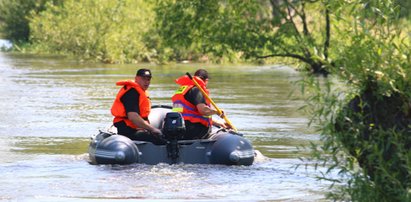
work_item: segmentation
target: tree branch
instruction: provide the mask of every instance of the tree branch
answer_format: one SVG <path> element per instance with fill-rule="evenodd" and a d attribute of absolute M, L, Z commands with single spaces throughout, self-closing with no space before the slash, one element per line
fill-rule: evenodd
<path fill-rule="evenodd" d="M 292 10 L 301 18 L 303 18 L 296 7 L 291 3 L 287 1 L 285 1 L 287 8 L 289 19 L 285 18 L 286 19 L 291 23 L 292 23 L 294 29 L 296 33 L 295 36 L 297 40 L 301 45 L 304 41 L 302 38 L 301 34 L 297 27 L 296 23 L 294 21 L 291 9 Z M 307 57 L 310 57 L 311 55 L 310 51 L 306 48 L 302 46 L 301 47 L 302 51 L 304 52 Z M 305 20 L 302 22 L 306 23 L 304 25 L 304 34 L 306 38 L 309 34 L 306 22 Z M 311 40 L 311 37 L 310 38 Z"/>
<path fill-rule="evenodd" d="M 330 45 L 330 34 L 331 30 L 330 23 L 330 12 L 328 3 L 325 3 L 325 12 L 326 34 L 324 44 L 324 55 L 325 59 L 328 59 L 328 49 Z"/>
<path fill-rule="evenodd" d="M 305 4 L 303 0 L 302 5 L 302 11 L 300 17 L 302 21 L 303 25 L 303 32 L 306 37 L 307 37 L 311 34 L 309 32 L 307 23 L 306 19 L 305 8 Z"/>

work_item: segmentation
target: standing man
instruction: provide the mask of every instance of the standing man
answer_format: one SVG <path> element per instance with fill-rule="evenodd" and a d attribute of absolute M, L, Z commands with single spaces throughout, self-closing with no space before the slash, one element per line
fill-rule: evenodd
<path fill-rule="evenodd" d="M 175 80 L 175 82 L 180 85 L 180 87 L 172 98 L 173 106 L 173 111 L 181 113 L 185 121 L 186 131 L 182 139 L 203 139 L 207 138 L 211 131 L 211 126 L 214 125 L 218 127 L 229 128 L 227 124 L 218 122 L 213 120 L 211 116 L 217 114 L 221 116 L 216 109 L 210 107 L 210 103 L 209 100 L 206 100 L 202 93 L 188 76 L 185 75 Z M 195 73 L 193 78 L 208 95 L 209 93 L 207 86 L 209 77 L 207 71 L 203 69 L 198 69 Z"/>
<path fill-rule="evenodd" d="M 150 69 L 139 69 L 136 74 L 134 81 L 129 80 L 119 81 L 115 84 L 122 87 L 119 91 L 111 108 L 111 112 L 114 117 L 113 122 L 118 131 L 118 134 L 123 135 L 133 140 L 148 141 L 158 144 L 162 142 L 160 138 L 161 132 L 160 130 L 150 125 L 148 118 L 151 108 L 151 102 L 147 90 L 150 84 L 152 76 Z"/>

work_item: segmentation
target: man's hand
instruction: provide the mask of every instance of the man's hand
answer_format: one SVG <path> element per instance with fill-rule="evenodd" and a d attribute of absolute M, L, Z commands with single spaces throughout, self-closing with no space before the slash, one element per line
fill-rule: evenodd
<path fill-rule="evenodd" d="M 224 124 L 224 128 L 229 129 L 233 129 L 231 125 L 225 122 Z"/>
<path fill-rule="evenodd" d="M 160 130 L 156 128 L 154 126 L 150 132 L 152 132 L 150 133 L 159 138 L 160 138 L 162 133 L 161 130 Z"/>
<path fill-rule="evenodd" d="M 220 109 L 221 113 L 217 115 L 221 118 L 224 118 L 225 116 L 225 112 L 223 110 L 221 110 Z M 218 111 L 217 112 L 218 114 Z"/>
<path fill-rule="evenodd" d="M 213 120 L 213 125 L 219 128 L 230 129 L 232 129 L 232 127 L 228 124 L 226 122 L 214 121 Z"/>

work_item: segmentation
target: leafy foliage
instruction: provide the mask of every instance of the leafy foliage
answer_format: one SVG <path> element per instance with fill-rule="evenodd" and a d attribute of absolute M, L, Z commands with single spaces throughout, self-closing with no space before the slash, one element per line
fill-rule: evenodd
<path fill-rule="evenodd" d="M 231 42 L 240 45 L 249 41 L 241 32 L 235 30 L 246 26 L 248 18 L 238 18 L 242 15 L 248 13 L 247 8 L 251 10 L 252 4 L 241 1 L 236 1 L 238 7 L 242 8 L 232 12 L 234 4 L 229 4 L 222 6 L 218 0 L 202 1 L 190 1 L 184 0 L 182 1 L 158 1 L 158 5 L 156 10 L 158 18 L 157 24 L 160 34 L 164 39 L 165 45 L 169 47 L 174 51 L 180 53 L 177 59 L 187 59 L 201 57 L 201 55 L 208 54 L 221 58 L 225 56 L 229 57 L 231 61 L 236 60 L 235 55 L 230 47 L 222 41 Z M 243 40 L 239 44 L 237 34 L 244 36 Z"/>
<path fill-rule="evenodd" d="M 226 1 L 216 0 L 204 1 L 200 0 L 190 1 L 186 0 L 180 1 L 160 1 L 157 10 L 157 16 L 165 16 L 159 20 L 160 33 L 165 39 L 166 44 L 174 50 L 182 49 L 195 50 L 196 52 L 212 54 L 220 57 L 227 56 L 249 58 L 287 57 L 295 59 L 308 65 L 317 73 L 326 73 L 325 67 L 328 63 L 322 60 L 327 60 L 329 43 L 329 27 L 320 25 L 329 24 L 327 17 L 327 7 L 321 7 L 322 1 L 309 2 L 303 1 L 248 1 L 234 0 Z M 326 8 L 321 10 L 322 14 L 318 14 L 318 10 L 310 9 L 317 14 L 308 16 L 306 12 L 307 4 L 316 8 Z"/>
<path fill-rule="evenodd" d="M 399 16 L 402 17 L 406 18 L 411 19 L 411 1 L 407 0 L 396 0 L 395 2 L 394 0 L 394 5 L 398 7 L 399 11 Z"/>
<path fill-rule="evenodd" d="M 28 18 L 32 12 L 37 13 L 45 9 L 44 6 L 47 2 L 57 4 L 61 1 L 57 0 L 0 0 L 0 21 L 2 25 L 1 28 L 5 38 L 15 41 L 27 42 L 29 38 L 30 33 L 29 24 L 29 20 Z"/>
<path fill-rule="evenodd" d="M 62 6 L 56 6 L 48 3 L 46 11 L 40 13 L 34 16 L 31 20 L 30 26 L 32 30 L 31 38 L 32 42 L 39 45 L 41 50 L 45 49 L 51 52 L 67 53 L 81 56 L 84 58 L 94 58 L 108 63 L 121 62 L 127 62 L 150 61 L 156 56 L 156 52 L 150 49 L 147 45 L 146 41 L 151 30 L 154 18 L 154 14 L 152 11 L 152 5 L 146 1 L 124 0 L 116 1 L 100 0 L 96 1 L 92 0 L 79 1 L 71 0 L 66 0 Z"/>
<path fill-rule="evenodd" d="M 336 11 L 333 16 L 336 20 L 335 27 L 342 43 L 334 50 L 336 55 L 342 55 L 334 58 L 335 67 L 332 72 L 339 82 L 331 83 L 336 80 L 321 80 L 325 85 L 312 78 L 305 83 L 306 93 L 310 93 L 310 109 L 313 115 L 313 122 L 318 123 L 322 135 L 323 145 L 313 145 L 313 156 L 320 164 L 329 166 L 328 174 L 336 172 L 343 178 L 322 178 L 333 181 L 337 184 L 344 182 L 349 186 L 342 186 L 339 191 L 333 192 L 330 196 L 337 200 L 368 201 L 406 201 L 410 200 L 411 144 L 411 94 L 409 90 L 411 83 L 411 40 L 407 35 L 410 31 L 408 26 L 399 19 L 397 7 L 389 0 L 382 0 L 365 3 L 357 2 L 337 1 L 329 5 Z M 370 12 L 363 12 L 365 6 Z"/>

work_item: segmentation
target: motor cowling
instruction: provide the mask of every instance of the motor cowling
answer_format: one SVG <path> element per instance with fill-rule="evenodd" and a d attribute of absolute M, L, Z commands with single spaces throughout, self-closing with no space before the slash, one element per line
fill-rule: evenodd
<path fill-rule="evenodd" d="M 168 158 L 170 158 L 172 163 L 177 163 L 179 156 L 179 149 L 178 140 L 183 138 L 183 133 L 184 135 L 186 129 L 184 120 L 181 114 L 177 112 L 168 112 L 165 117 L 164 120 L 163 130 L 162 130 L 164 137 L 167 141 L 166 145 L 167 147 L 167 154 Z"/>
<path fill-rule="evenodd" d="M 169 141 L 170 140 L 175 140 L 180 139 L 182 138 L 185 131 L 186 130 L 184 120 L 181 114 L 177 112 L 168 112 L 165 117 L 164 122 L 163 129 L 162 131 L 165 139 Z"/>

